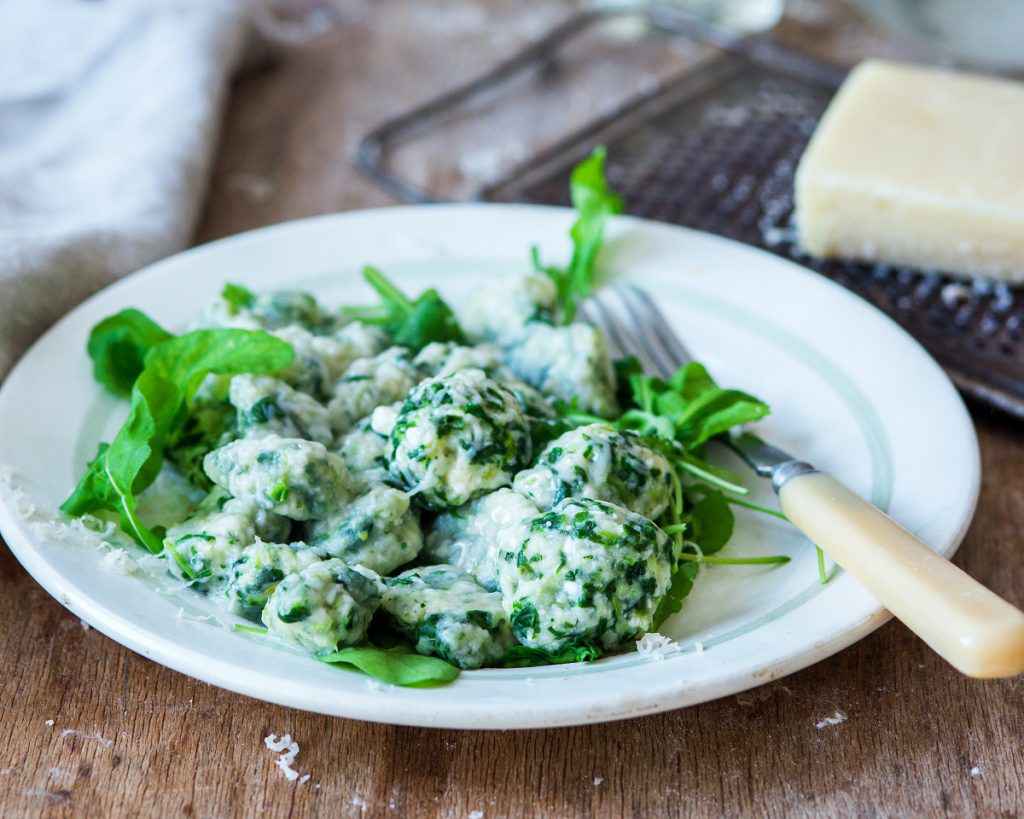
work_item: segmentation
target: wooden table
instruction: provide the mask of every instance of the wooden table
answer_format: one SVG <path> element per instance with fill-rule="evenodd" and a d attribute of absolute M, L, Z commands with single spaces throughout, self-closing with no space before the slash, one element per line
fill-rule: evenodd
<path fill-rule="evenodd" d="M 1024 681 L 978 682 L 963 678 L 936 658 L 900 624 L 892 623 L 830 660 L 749 693 L 677 712 L 603 726 L 505 733 L 457 732 L 391 727 L 327 718 L 248 700 L 159 667 L 84 626 L 35 585 L 5 549 L 0 550 L 0 651 L 6 672 L 0 682 L 0 815 L 358 816 L 444 817 L 752 815 L 1020 815 L 1024 810 Z M 525 16 L 512 0 L 477 5 L 442 0 L 412 4 L 385 2 L 351 4 L 345 24 L 321 44 L 292 52 L 277 65 L 245 76 L 233 89 L 208 207 L 197 242 L 286 219 L 388 203 L 388 198 L 354 172 L 349 160 L 356 140 L 372 124 L 470 73 L 545 28 L 562 10 L 542 8 Z M 1018 604 L 1024 603 L 1019 521 L 1024 521 L 1024 437 L 1019 424 L 976 410 L 985 477 L 977 518 L 956 559 L 969 573 Z M 846 60 L 892 48 L 830 5 L 803 1 L 783 32 L 785 39 Z M 269 732 L 289 732 L 301 742 L 300 767 L 313 773 L 311 782 L 297 787 L 281 777 L 262 741 Z"/>

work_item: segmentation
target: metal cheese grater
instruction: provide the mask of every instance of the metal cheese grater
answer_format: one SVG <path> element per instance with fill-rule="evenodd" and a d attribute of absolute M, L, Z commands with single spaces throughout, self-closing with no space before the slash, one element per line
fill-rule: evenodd
<path fill-rule="evenodd" d="M 1024 419 L 1024 301 L 1014 288 L 985 280 L 967 282 L 941 274 L 888 266 L 816 260 L 800 252 L 792 224 L 794 175 L 801 154 L 845 72 L 783 48 L 760 36 L 733 40 L 671 9 L 650 8 L 650 22 L 678 36 L 715 46 L 714 56 L 628 101 L 482 187 L 471 197 L 485 201 L 568 204 L 568 177 L 571 167 L 599 143 L 608 146 L 608 179 L 623 196 L 631 214 L 699 229 L 744 242 L 798 262 L 856 292 L 894 319 L 927 348 L 966 395 Z M 446 126 L 444 114 L 491 92 L 512 75 L 556 58 L 561 48 L 592 24 L 619 11 L 581 13 L 488 74 L 376 129 L 360 146 L 358 163 L 372 177 L 407 202 L 440 199 L 391 171 L 390 152 L 410 134 Z"/>

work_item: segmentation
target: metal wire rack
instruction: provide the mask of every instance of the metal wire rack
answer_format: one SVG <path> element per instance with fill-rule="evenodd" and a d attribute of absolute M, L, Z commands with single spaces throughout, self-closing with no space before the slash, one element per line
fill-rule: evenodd
<path fill-rule="evenodd" d="M 628 102 L 543 151 L 477 192 L 477 200 L 568 204 L 568 175 L 573 165 L 599 143 L 608 146 L 608 179 L 623 196 L 630 214 L 704 230 L 749 244 L 798 262 L 854 291 L 897 321 L 932 354 L 966 395 L 1024 419 L 1024 302 L 1013 288 L 985 280 L 968 282 L 933 271 L 812 259 L 798 249 L 792 224 L 793 178 L 800 156 L 845 72 L 816 62 L 759 37 L 732 40 L 672 11 L 650 10 L 651 21 L 661 29 L 716 45 L 716 56 Z M 408 201 L 430 201 L 439 198 L 392 173 L 389 167 L 390 150 L 411 132 L 443 125 L 444 113 L 488 91 L 511 75 L 552 59 L 564 44 L 599 19 L 616 12 L 579 14 L 521 53 L 476 80 L 376 129 L 360 146 L 357 163 L 392 193 Z"/>

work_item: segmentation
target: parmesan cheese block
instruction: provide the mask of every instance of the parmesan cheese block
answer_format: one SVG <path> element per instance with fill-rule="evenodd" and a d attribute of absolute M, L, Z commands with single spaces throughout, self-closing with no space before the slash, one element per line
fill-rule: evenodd
<path fill-rule="evenodd" d="M 853 71 L 826 112 L 801 161 L 796 178 L 796 219 L 801 245 L 811 255 L 890 263 L 972 276 L 994 276 L 1016 282 L 1024 281 L 1024 85 L 1011 81 L 879 61 L 867 61 Z"/>

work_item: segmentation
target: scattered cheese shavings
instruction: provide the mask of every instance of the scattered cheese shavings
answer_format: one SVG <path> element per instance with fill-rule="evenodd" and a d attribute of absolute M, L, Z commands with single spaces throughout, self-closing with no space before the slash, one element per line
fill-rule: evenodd
<path fill-rule="evenodd" d="M 275 753 L 280 753 L 275 763 L 287 780 L 292 781 L 298 780 L 298 784 L 304 784 L 309 781 L 311 775 L 307 773 L 300 775 L 292 766 L 300 750 L 299 744 L 293 740 L 290 734 L 285 734 L 279 738 L 276 734 L 270 734 L 264 738 L 264 745 Z"/>
<path fill-rule="evenodd" d="M 92 734 L 88 734 L 74 729 L 68 728 L 61 731 L 59 736 L 62 738 L 70 736 L 78 737 L 82 739 L 94 741 L 106 748 L 113 747 L 114 741 L 104 737 L 98 733 Z"/>
<path fill-rule="evenodd" d="M 815 727 L 819 730 L 845 722 L 848 718 L 846 714 L 838 709 L 832 716 L 828 716 L 815 723 Z"/>
<path fill-rule="evenodd" d="M 292 741 L 290 734 L 286 734 L 278 740 L 277 734 L 270 734 L 263 740 L 267 748 L 276 753 L 282 751 L 290 745 Z"/>
<path fill-rule="evenodd" d="M 177 621 L 188 622 L 200 624 L 222 626 L 221 621 L 215 615 L 192 615 L 187 613 L 183 607 L 179 607 L 176 617 Z"/>
<path fill-rule="evenodd" d="M 103 569 L 109 572 L 128 576 L 136 574 L 139 569 L 139 565 L 125 549 L 114 547 L 101 558 L 100 564 Z"/>
<path fill-rule="evenodd" d="M 677 643 L 667 636 L 655 632 L 644 634 L 636 643 L 638 653 L 656 660 L 661 660 L 681 650 Z"/>

